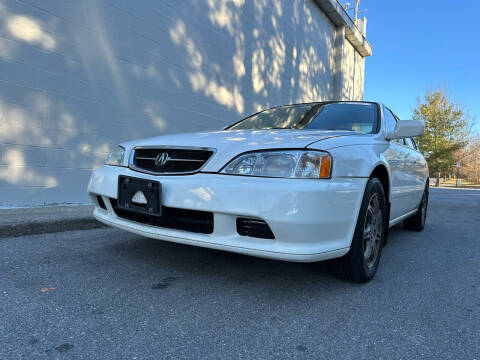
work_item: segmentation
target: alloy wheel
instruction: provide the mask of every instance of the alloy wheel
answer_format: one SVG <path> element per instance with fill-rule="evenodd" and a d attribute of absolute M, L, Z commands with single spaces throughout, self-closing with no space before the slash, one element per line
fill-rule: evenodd
<path fill-rule="evenodd" d="M 369 269 L 373 267 L 378 257 L 380 249 L 383 229 L 383 215 L 381 207 L 380 197 L 378 193 L 374 193 L 370 198 L 365 218 L 363 242 L 364 246 L 364 261 Z"/>

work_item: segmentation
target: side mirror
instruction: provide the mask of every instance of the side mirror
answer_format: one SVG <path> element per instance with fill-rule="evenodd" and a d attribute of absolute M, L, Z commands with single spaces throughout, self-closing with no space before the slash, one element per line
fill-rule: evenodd
<path fill-rule="evenodd" d="M 416 137 L 420 136 L 424 133 L 424 129 L 425 125 L 423 120 L 399 120 L 396 124 L 394 131 L 388 131 L 385 137 L 387 140 L 401 138 L 412 137 Z"/>

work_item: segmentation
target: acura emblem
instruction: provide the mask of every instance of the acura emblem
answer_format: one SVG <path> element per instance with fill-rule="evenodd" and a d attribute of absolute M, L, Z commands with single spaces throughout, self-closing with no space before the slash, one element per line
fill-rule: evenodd
<path fill-rule="evenodd" d="M 171 159 L 168 153 L 164 152 L 163 152 L 156 157 L 155 161 L 155 165 L 159 167 L 159 166 L 163 166 Z"/>

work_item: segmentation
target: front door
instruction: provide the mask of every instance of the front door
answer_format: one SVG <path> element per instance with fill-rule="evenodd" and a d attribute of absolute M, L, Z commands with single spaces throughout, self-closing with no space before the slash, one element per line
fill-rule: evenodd
<path fill-rule="evenodd" d="M 410 172 L 409 163 L 411 159 L 409 155 L 409 149 L 404 144 L 403 139 L 390 140 L 390 146 L 384 154 L 386 161 L 389 163 L 391 171 L 391 198 L 390 221 L 397 218 L 412 210 L 411 209 L 411 192 L 416 180 L 415 179 L 415 175 Z"/>
<path fill-rule="evenodd" d="M 404 139 L 394 139 L 390 140 L 388 149 L 384 153 L 385 159 L 389 164 L 391 171 L 391 199 L 390 220 L 393 220 L 411 211 L 413 203 L 412 196 L 417 186 L 417 175 L 412 166 L 415 160 L 411 149 L 407 145 Z M 393 129 L 396 125 L 397 119 L 389 109 L 384 107 L 384 122 L 388 129 Z"/>

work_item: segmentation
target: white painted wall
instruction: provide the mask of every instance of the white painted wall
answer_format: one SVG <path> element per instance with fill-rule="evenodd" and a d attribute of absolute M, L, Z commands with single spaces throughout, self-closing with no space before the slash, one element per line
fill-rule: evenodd
<path fill-rule="evenodd" d="M 60 203 L 87 203 L 86 187 L 90 171 L 101 164 L 112 146 L 125 140 L 177 132 L 217 129 L 259 109 L 286 103 L 332 99 L 335 92 L 333 78 L 335 71 L 334 51 L 335 27 L 314 2 L 309 0 L 146 0 L 142 1 L 108 0 L 0 0 L 0 206 L 27 206 Z M 363 90 L 363 58 L 351 48 L 345 58 L 357 60 L 343 63 L 347 88 L 343 97 L 361 99 Z"/>
<path fill-rule="evenodd" d="M 347 100 L 363 100 L 364 76 L 364 63 L 365 59 L 360 55 L 348 41 L 344 42 L 342 67 L 343 71 L 343 80 L 342 99 Z"/>

